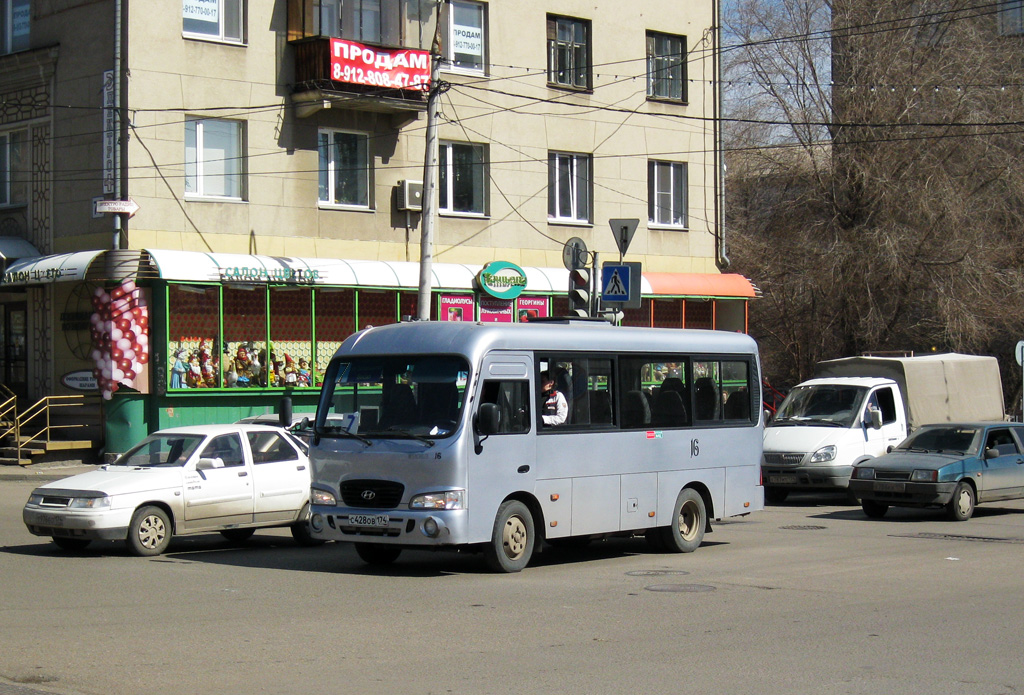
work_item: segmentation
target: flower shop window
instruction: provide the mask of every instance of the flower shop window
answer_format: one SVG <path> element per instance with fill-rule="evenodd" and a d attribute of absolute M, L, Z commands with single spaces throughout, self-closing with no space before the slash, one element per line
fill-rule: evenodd
<path fill-rule="evenodd" d="M 355 332 L 355 289 L 316 288 L 314 292 L 316 319 L 316 340 L 314 361 L 309 365 L 314 386 L 321 386 L 322 371 L 345 339 Z"/>
<path fill-rule="evenodd" d="M 224 287 L 223 292 L 223 316 L 225 351 L 225 385 L 230 388 L 268 386 L 267 317 L 267 295 L 265 287 L 254 286 L 250 287 Z"/>
<path fill-rule="evenodd" d="M 313 360 L 312 348 L 313 344 L 312 326 L 313 314 L 313 289 L 306 287 L 272 287 L 269 291 L 270 317 L 270 352 L 268 368 L 268 385 L 283 387 L 309 387 L 314 385 L 310 365 Z"/>
<path fill-rule="evenodd" d="M 358 294 L 358 329 L 361 330 L 369 326 L 376 326 L 396 323 L 398 319 L 397 314 L 397 308 L 396 291 L 360 290 Z"/>
<path fill-rule="evenodd" d="M 221 386 L 220 359 L 221 354 L 219 316 L 219 286 L 170 285 L 168 289 L 168 385 L 169 389 L 216 388 Z"/>

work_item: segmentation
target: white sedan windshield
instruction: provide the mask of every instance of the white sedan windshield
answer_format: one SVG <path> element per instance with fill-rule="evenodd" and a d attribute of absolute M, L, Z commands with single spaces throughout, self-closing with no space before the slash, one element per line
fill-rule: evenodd
<path fill-rule="evenodd" d="M 204 440 L 203 436 L 197 435 L 175 434 L 155 434 L 148 437 L 135 447 L 124 454 L 115 461 L 114 465 L 123 466 L 153 467 L 158 466 L 183 466 L 200 443 Z"/>

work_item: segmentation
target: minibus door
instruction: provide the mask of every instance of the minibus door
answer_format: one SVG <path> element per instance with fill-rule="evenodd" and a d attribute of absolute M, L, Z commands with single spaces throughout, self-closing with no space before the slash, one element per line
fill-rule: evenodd
<path fill-rule="evenodd" d="M 490 528 L 499 505 L 510 494 L 517 491 L 533 491 L 536 474 L 534 429 L 535 409 L 531 381 L 533 370 L 532 354 L 524 353 L 491 353 L 484 359 L 474 417 L 478 416 L 481 405 L 487 403 L 495 405 L 500 416 L 496 433 L 484 436 L 475 427 L 469 469 L 469 483 L 471 516 L 475 511 L 485 515 L 485 519 L 473 518 L 473 527 L 479 529 Z"/>

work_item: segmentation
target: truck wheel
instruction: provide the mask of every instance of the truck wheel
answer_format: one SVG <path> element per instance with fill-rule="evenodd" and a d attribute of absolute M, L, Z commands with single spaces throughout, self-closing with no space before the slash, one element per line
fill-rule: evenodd
<path fill-rule="evenodd" d="M 155 506 L 145 506 L 138 509 L 133 516 L 129 526 L 126 544 L 130 552 L 137 556 L 156 556 L 164 552 L 170 543 L 172 532 L 171 522 L 166 512 Z"/>
<path fill-rule="evenodd" d="M 358 556 L 366 563 L 372 565 L 385 565 L 393 563 L 401 554 L 402 548 L 390 545 L 373 543 L 356 543 L 355 548 Z"/>
<path fill-rule="evenodd" d="M 955 521 L 965 521 L 971 518 L 975 507 L 975 495 L 973 487 L 968 483 L 960 481 L 957 485 L 954 491 L 953 496 L 946 507 L 946 514 L 948 519 Z"/>
<path fill-rule="evenodd" d="M 707 514 L 703 499 L 697 491 L 691 488 L 685 488 L 679 493 L 673 509 L 672 522 L 669 526 L 661 529 L 663 542 L 667 551 L 687 553 L 696 550 L 700 545 L 703 539 L 707 522 Z"/>
<path fill-rule="evenodd" d="M 879 519 L 884 517 L 890 505 L 871 500 L 861 500 L 861 505 L 864 512 L 869 518 L 875 519 Z"/>
<path fill-rule="evenodd" d="M 766 487 L 764 491 L 766 502 L 774 505 L 781 504 L 788 498 L 789 491 L 785 489 L 769 487 Z"/>
<path fill-rule="evenodd" d="M 509 573 L 518 572 L 525 568 L 532 556 L 535 543 L 534 519 L 526 505 L 516 500 L 508 500 L 499 507 L 492 531 L 492 539 L 485 547 L 485 557 L 488 565 L 493 571 Z"/>

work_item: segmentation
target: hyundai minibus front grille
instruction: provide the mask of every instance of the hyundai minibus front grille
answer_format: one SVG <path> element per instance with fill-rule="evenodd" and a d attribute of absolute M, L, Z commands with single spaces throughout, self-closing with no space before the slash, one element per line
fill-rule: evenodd
<path fill-rule="evenodd" d="M 357 508 L 388 509 L 397 508 L 401 501 L 404 491 L 404 485 L 395 482 L 382 480 L 343 480 L 341 484 L 342 499 L 345 506 Z"/>

